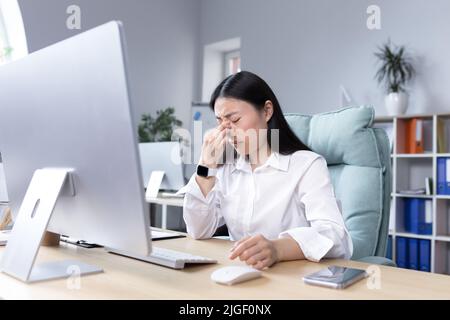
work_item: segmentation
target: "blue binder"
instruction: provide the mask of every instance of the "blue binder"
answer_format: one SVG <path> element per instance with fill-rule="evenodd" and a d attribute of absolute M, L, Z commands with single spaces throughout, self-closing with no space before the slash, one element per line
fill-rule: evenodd
<path fill-rule="evenodd" d="M 426 234 L 428 235 L 432 233 L 432 223 L 427 223 L 426 220 L 425 203 L 425 199 L 413 198 L 405 199 L 405 210 L 404 214 L 405 230 L 407 232 L 418 234 Z"/>
<path fill-rule="evenodd" d="M 396 263 L 398 267 L 403 268 L 408 268 L 408 243 L 407 238 L 401 237 L 397 237 L 396 242 Z"/>
<path fill-rule="evenodd" d="M 404 227 L 406 232 L 412 232 L 411 229 L 411 200 L 410 198 L 406 198 L 402 201 L 404 201 Z"/>
<path fill-rule="evenodd" d="M 450 169 L 450 158 L 448 157 L 444 159 L 446 160 L 446 166 L 445 173 L 446 171 L 445 188 L 445 193 L 446 195 L 450 195 L 450 177 L 449 173 Z"/>
<path fill-rule="evenodd" d="M 407 217 L 409 217 L 409 224 L 410 228 L 409 232 L 419 234 L 420 232 L 420 224 L 421 220 L 424 221 L 425 215 L 425 206 L 424 199 L 410 198 L 412 199 L 409 199 L 410 204 L 409 207 L 409 212 Z M 421 219 L 422 214 L 423 215 L 423 219 Z"/>
<path fill-rule="evenodd" d="M 408 265 L 409 269 L 418 270 L 419 270 L 419 241 L 418 239 L 410 238 L 408 241 L 409 261 Z"/>
<path fill-rule="evenodd" d="M 423 239 L 419 240 L 419 270 L 424 271 L 430 272 L 431 270 L 430 260 L 431 260 L 430 252 L 431 252 L 430 248 L 431 244 L 430 240 L 426 240 Z"/>
<path fill-rule="evenodd" d="M 431 218 L 432 221 L 432 205 L 431 200 L 423 200 L 423 208 L 420 209 L 424 211 L 420 211 L 419 222 L 419 234 L 427 235 L 431 235 L 432 233 L 432 224 L 431 222 L 427 222 L 426 215 L 427 202 L 431 205 L 429 206 Z"/>
<path fill-rule="evenodd" d="M 447 181 L 446 180 L 446 172 L 447 168 L 446 167 L 446 163 L 448 158 L 440 157 L 441 158 L 437 158 L 437 194 L 442 195 L 450 194 L 450 190 L 449 190 Z"/>

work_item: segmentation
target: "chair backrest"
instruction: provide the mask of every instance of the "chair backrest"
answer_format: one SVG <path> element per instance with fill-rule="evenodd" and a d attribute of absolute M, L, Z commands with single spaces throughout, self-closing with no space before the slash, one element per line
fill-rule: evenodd
<path fill-rule="evenodd" d="M 390 147 L 389 140 L 384 130 L 372 128 L 374 117 L 374 110 L 371 106 L 347 107 L 334 112 L 323 113 L 311 116 L 291 113 L 285 115 L 290 126 L 300 139 L 313 151 L 323 156 L 327 162 L 336 197 L 340 202 L 344 219 L 353 241 L 354 249 L 352 259 L 356 260 L 368 256 L 385 256 L 387 244 L 389 216 L 390 212 L 391 176 Z"/>

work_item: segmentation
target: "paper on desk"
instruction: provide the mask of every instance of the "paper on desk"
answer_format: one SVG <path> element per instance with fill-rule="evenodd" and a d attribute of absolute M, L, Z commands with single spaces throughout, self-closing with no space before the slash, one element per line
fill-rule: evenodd
<path fill-rule="evenodd" d="M 166 232 L 158 230 L 156 230 L 152 228 L 151 231 L 151 233 L 152 239 L 165 238 L 175 237 L 179 237 L 180 235 L 180 234 L 173 232 Z"/>

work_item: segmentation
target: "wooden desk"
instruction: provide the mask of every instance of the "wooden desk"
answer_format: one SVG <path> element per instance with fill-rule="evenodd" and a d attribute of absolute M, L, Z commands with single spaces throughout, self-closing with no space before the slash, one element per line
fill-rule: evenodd
<path fill-rule="evenodd" d="M 69 289 L 65 279 L 27 285 L 4 274 L 0 274 L 0 297 L 7 299 L 450 299 L 450 277 L 441 275 L 381 266 L 381 289 L 369 289 L 364 280 L 342 291 L 305 285 L 300 278 L 304 275 L 316 271 L 330 264 L 367 268 L 367 264 L 341 260 L 325 260 L 320 263 L 305 261 L 282 262 L 264 272 L 264 277 L 232 286 L 218 285 L 210 280 L 210 274 L 216 269 L 225 265 L 242 264 L 238 261 L 229 261 L 227 257 L 231 242 L 217 239 L 199 241 L 185 238 L 154 242 L 156 246 L 165 247 L 214 258 L 218 260 L 218 264 L 192 267 L 179 271 L 107 253 L 102 249 L 85 249 L 63 244 L 58 248 L 41 248 L 38 260 L 77 259 L 104 267 L 105 273 L 80 278 L 80 289 Z M 0 249 L 1 256 L 4 249 Z"/>

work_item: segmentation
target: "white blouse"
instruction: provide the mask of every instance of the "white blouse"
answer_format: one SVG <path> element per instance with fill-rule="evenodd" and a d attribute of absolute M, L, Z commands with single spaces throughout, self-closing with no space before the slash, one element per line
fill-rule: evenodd
<path fill-rule="evenodd" d="M 196 239 L 204 239 L 212 237 L 218 227 L 226 223 L 231 240 L 238 240 L 246 236 L 261 234 L 268 239 L 290 236 L 298 243 L 306 258 L 312 261 L 320 261 L 323 257 L 349 259 L 352 255 L 353 247 L 351 238 L 346 228 L 335 196 L 326 161 L 322 156 L 310 151 L 298 151 L 290 155 L 283 155 L 273 152 L 264 164 L 252 171 L 250 164 L 243 157 L 239 157 L 235 163 L 224 165 L 218 168 L 215 185 L 205 199 L 195 179 L 195 172 L 187 184 L 177 193 L 185 193 L 183 215 L 189 235 Z"/>

